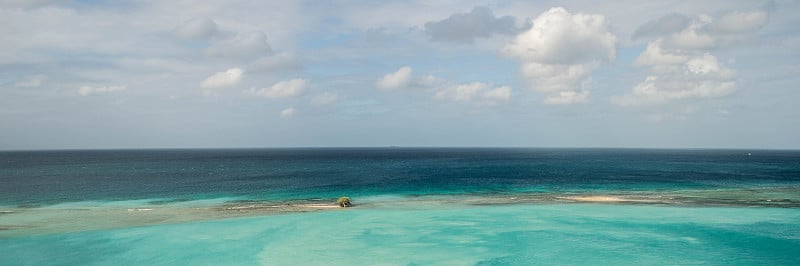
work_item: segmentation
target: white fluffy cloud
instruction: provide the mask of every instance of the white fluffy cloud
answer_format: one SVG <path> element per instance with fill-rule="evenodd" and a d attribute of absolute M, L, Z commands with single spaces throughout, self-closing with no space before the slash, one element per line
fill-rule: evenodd
<path fill-rule="evenodd" d="M 278 82 L 270 87 L 266 88 L 262 88 L 257 90 L 254 89 L 250 91 L 256 95 L 273 99 L 295 97 L 301 95 L 306 89 L 308 85 L 308 81 L 304 79 L 293 79 L 291 80 Z"/>
<path fill-rule="evenodd" d="M 579 13 L 572 14 L 563 8 L 553 8 L 543 13 L 533 20 L 533 26 L 529 30 L 518 35 L 514 41 L 502 50 L 506 55 L 522 61 L 521 74 L 531 82 L 533 90 L 547 93 L 546 104 L 567 104 L 585 102 L 589 96 L 589 85 L 591 72 L 602 62 L 614 60 L 616 55 L 616 36 L 610 32 L 604 16 L 600 15 Z"/>
<path fill-rule="evenodd" d="M 751 12 L 734 12 L 715 17 L 701 15 L 693 17 L 682 15 L 670 15 L 647 23 L 637 30 L 638 35 L 650 38 L 647 47 L 635 61 L 636 65 L 650 68 L 646 78 L 625 95 L 613 98 L 612 102 L 624 106 L 662 104 L 679 100 L 723 97 L 736 90 L 735 72 L 722 64 L 712 53 L 722 46 L 734 44 L 763 27 L 768 21 L 768 14 L 764 11 L 753 11 Z"/>
<path fill-rule="evenodd" d="M 510 100 L 511 96 L 511 93 L 512 89 L 508 86 L 502 86 L 498 87 L 490 88 L 481 93 L 481 96 L 483 99 L 497 101 L 506 101 Z"/>
<path fill-rule="evenodd" d="M 674 33 L 663 38 L 663 44 L 672 49 L 708 49 L 716 46 L 718 40 L 707 31 L 704 30 L 706 25 L 710 22 L 710 18 L 706 17 L 701 17 L 701 20 L 692 24 L 684 30 Z"/>
<path fill-rule="evenodd" d="M 377 86 L 381 88 L 392 89 L 406 87 L 413 87 L 433 94 L 433 98 L 438 100 L 454 102 L 479 106 L 492 106 L 511 100 L 512 89 L 508 86 L 496 86 L 482 82 L 458 83 L 430 75 L 420 76 L 415 77 L 411 75 L 411 67 L 404 67 L 396 72 L 388 74 L 378 81 L 378 84 L 383 83 L 394 86 Z"/>
<path fill-rule="evenodd" d="M 650 74 L 644 81 L 639 83 L 628 94 L 613 99 L 613 102 L 619 105 L 626 106 L 656 104 L 662 104 L 677 100 L 697 98 L 714 98 L 728 95 L 735 90 L 734 71 L 724 66 L 713 56 L 709 54 L 692 57 L 683 64 L 671 64 L 654 66 Z"/>
<path fill-rule="evenodd" d="M 87 96 L 93 94 L 99 94 L 115 92 L 126 90 L 126 86 L 105 86 L 95 87 L 87 86 L 83 86 L 78 89 L 78 93 L 83 96 Z"/>
<path fill-rule="evenodd" d="M 661 47 L 661 41 L 650 42 L 645 51 L 636 59 L 635 64 L 641 66 L 664 65 L 682 64 L 689 60 L 689 56 L 675 53 L 671 53 L 664 51 Z"/>
<path fill-rule="evenodd" d="M 662 48 L 672 50 L 707 50 L 735 43 L 764 27 L 769 21 L 768 12 L 761 10 L 745 12 L 732 12 L 715 17 L 707 15 L 688 16 L 677 14 L 669 15 L 649 22 L 638 28 L 635 36 L 648 37 L 653 41 L 659 41 Z"/>
<path fill-rule="evenodd" d="M 563 8 L 552 8 L 535 19 L 531 29 L 518 35 L 513 43 L 505 47 L 504 52 L 511 56 L 525 60 L 546 64 L 575 64 L 598 60 L 613 60 L 616 53 L 615 47 L 616 37 L 608 31 L 608 26 L 603 15 L 577 13 L 572 14 Z"/>
<path fill-rule="evenodd" d="M 230 87 L 236 85 L 241 81 L 243 74 L 243 70 L 239 68 L 232 68 L 225 71 L 216 73 L 203 80 L 200 84 L 201 88 L 206 89 L 214 89 L 219 88 Z"/>
<path fill-rule="evenodd" d="M 213 20 L 206 18 L 194 18 L 184 22 L 183 24 L 174 30 L 174 34 L 178 37 L 184 39 L 203 39 L 210 38 L 220 33 L 219 32 L 217 25 Z"/>
<path fill-rule="evenodd" d="M 381 89 L 387 90 L 391 90 L 401 88 L 407 86 L 411 80 L 412 68 L 405 66 L 399 69 L 395 72 L 387 74 L 381 78 L 376 82 L 376 86 Z"/>
<path fill-rule="evenodd" d="M 580 64 L 557 64 L 555 65 L 530 62 L 522 65 L 521 69 L 521 73 L 526 77 L 534 78 L 535 86 L 533 89 L 540 92 L 555 93 L 563 91 L 584 91 L 588 90 L 589 75 L 596 66 L 594 63 Z"/>

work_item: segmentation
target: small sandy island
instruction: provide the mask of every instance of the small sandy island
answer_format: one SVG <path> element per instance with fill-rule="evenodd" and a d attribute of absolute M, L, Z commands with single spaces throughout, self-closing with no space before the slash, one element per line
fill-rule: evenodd
<path fill-rule="evenodd" d="M 266 212 L 277 211 L 277 212 L 288 211 L 318 210 L 323 209 L 340 209 L 339 205 L 331 204 L 307 203 L 309 204 L 266 204 L 230 205 L 220 208 L 224 210 L 235 211 L 260 210 L 265 210 Z"/>
<path fill-rule="evenodd" d="M 564 199 L 584 202 L 620 202 L 627 201 L 627 199 L 619 198 L 621 197 L 611 196 L 572 196 L 568 197 L 559 197 L 557 198 Z"/>
<path fill-rule="evenodd" d="M 298 205 L 295 205 L 299 207 L 312 208 L 324 209 L 333 208 L 342 208 L 338 205 L 330 204 L 302 204 Z"/>
<path fill-rule="evenodd" d="M 600 202 L 607 203 L 628 202 L 657 202 L 651 199 L 631 198 L 621 197 L 617 196 L 603 195 L 591 195 L 589 196 L 575 196 L 555 197 L 558 199 L 574 201 L 583 202 Z"/>

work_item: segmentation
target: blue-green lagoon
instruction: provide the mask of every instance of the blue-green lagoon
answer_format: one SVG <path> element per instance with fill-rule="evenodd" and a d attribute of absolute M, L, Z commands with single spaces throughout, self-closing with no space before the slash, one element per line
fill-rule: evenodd
<path fill-rule="evenodd" d="M 2 265 L 487 265 L 688 264 L 713 265 L 795 265 L 800 259 L 800 152 L 787 151 L 583 149 L 350 149 L 181 150 L 0 152 L 0 248 Z M 355 207 L 341 209 L 332 203 L 340 196 L 351 196 Z"/>

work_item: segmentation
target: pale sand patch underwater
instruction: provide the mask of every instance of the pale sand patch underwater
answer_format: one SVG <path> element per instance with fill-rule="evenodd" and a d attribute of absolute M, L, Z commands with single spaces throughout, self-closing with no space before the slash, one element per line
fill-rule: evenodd
<path fill-rule="evenodd" d="M 565 197 L 556 197 L 559 199 L 576 201 L 581 202 L 596 202 L 609 203 L 630 202 L 657 202 L 656 200 L 650 199 L 642 199 L 626 198 L 618 196 L 569 196 Z"/>
<path fill-rule="evenodd" d="M 284 213 L 292 213 L 333 210 L 342 208 L 334 204 L 300 203 L 277 204 L 271 203 L 246 203 L 238 202 L 219 205 L 209 205 L 187 206 L 183 204 L 176 205 L 164 204 L 148 206 L 77 206 L 73 204 L 66 208 L 51 207 L 41 208 L 16 208 L 9 210 L 4 210 L 0 218 L 0 238 L 7 237 L 96 230 L 102 230 L 135 226 L 182 223 L 187 222 Z"/>
<path fill-rule="evenodd" d="M 279 202 L 271 201 L 245 200 L 182 202 L 162 204 L 149 204 L 144 200 L 121 203 L 99 204 L 95 202 L 73 203 L 34 208 L 0 208 L 0 238 L 20 236 L 109 229 L 149 225 L 180 223 L 241 217 L 309 212 L 334 211 L 344 211 L 349 208 L 342 208 L 335 204 L 335 199 L 315 199 Z M 690 190 L 659 192 L 645 191 L 616 194 L 513 193 L 401 196 L 383 196 L 356 198 L 354 209 L 422 209 L 428 208 L 497 205 L 586 203 L 679 206 L 716 206 L 800 208 L 800 188 L 769 188 L 767 189 L 732 189 L 711 191 L 707 190 Z"/>

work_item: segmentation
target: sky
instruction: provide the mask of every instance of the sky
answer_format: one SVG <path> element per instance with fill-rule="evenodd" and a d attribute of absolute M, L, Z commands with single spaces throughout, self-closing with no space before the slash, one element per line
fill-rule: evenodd
<path fill-rule="evenodd" d="M 0 0 L 0 150 L 52 149 L 429 146 L 719 148 L 800 149 L 800 35 L 800 1 L 545 1 L 335 1 L 222 1 Z"/>

